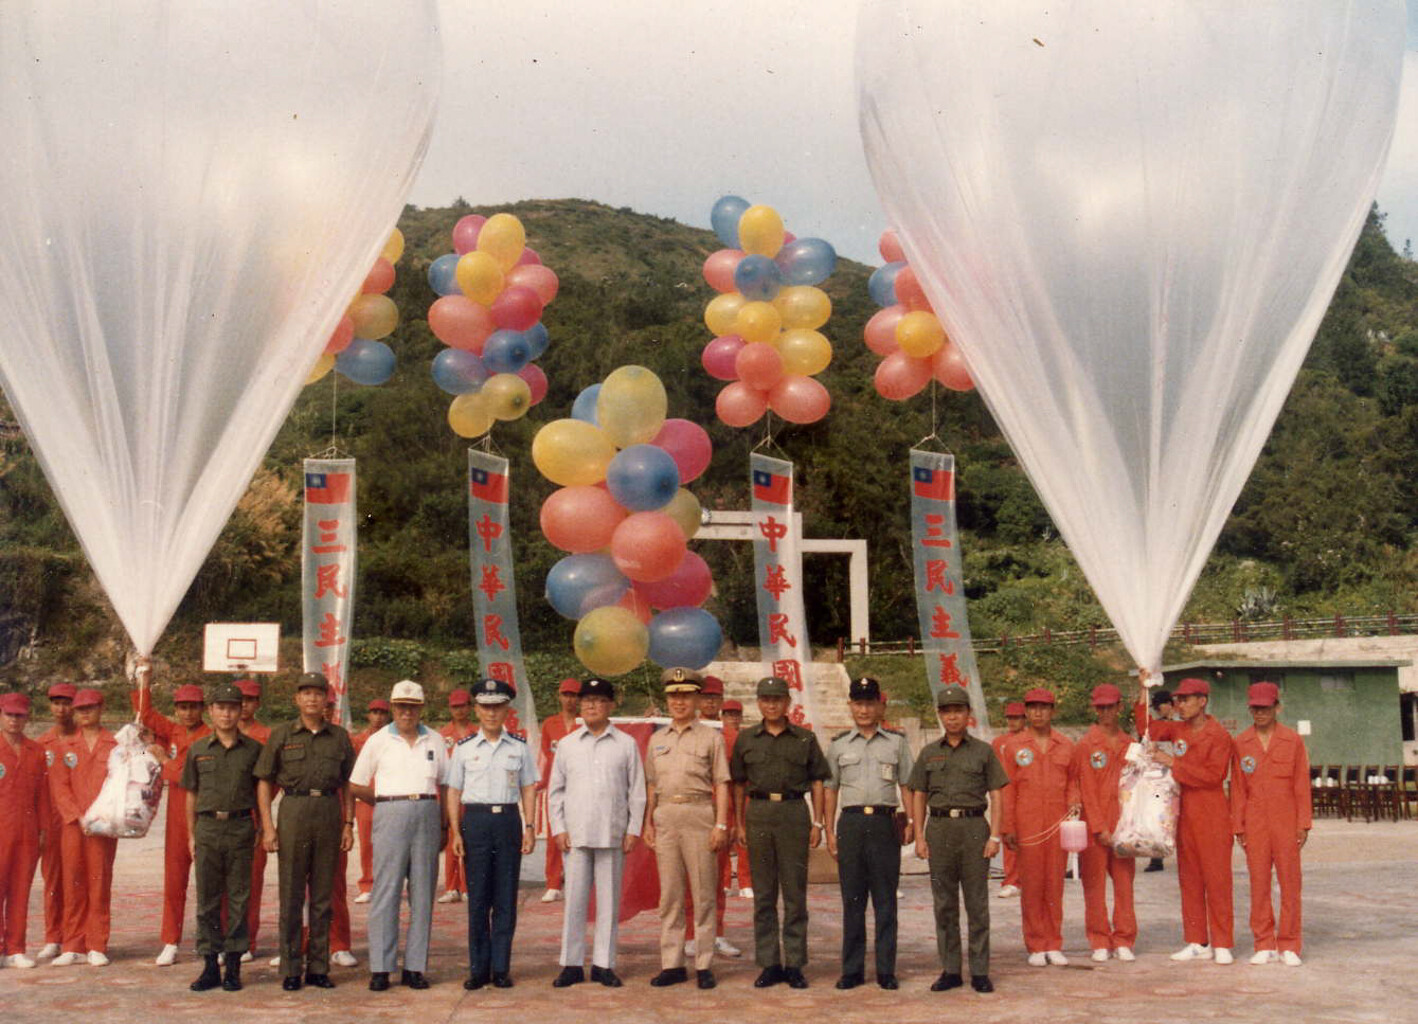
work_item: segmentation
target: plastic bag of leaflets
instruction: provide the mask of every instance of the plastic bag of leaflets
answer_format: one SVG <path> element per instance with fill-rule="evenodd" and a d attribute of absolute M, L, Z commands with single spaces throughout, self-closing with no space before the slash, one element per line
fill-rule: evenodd
<path fill-rule="evenodd" d="M 1132 743 L 1129 748 L 1119 784 L 1121 811 L 1118 824 L 1113 834 L 1113 849 L 1118 856 L 1159 858 L 1173 856 L 1176 851 L 1176 830 L 1179 808 L 1180 791 L 1170 769 L 1152 760 L 1138 743 Z"/>
<path fill-rule="evenodd" d="M 83 816 L 81 823 L 85 830 L 92 834 L 118 838 L 140 838 L 145 836 L 157 812 L 162 792 L 161 765 L 145 746 L 138 727 L 130 723 L 119 729 L 115 736 L 116 746 L 109 755 L 106 778 L 96 799 Z"/>

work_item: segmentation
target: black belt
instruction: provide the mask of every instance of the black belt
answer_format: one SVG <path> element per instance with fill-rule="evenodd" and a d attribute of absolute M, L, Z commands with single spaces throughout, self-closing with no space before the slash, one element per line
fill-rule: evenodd
<path fill-rule="evenodd" d="M 497 814 L 512 813 L 519 810 L 519 805 L 515 803 L 502 803 L 498 804 L 480 803 L 463 803 L 463 807 L 466 812 L 482 814 Z"/>
<path fill-rule="evenodd" d="M 285 789 L 284 796 L 289 798 L 300 797 L 324 797 L 333 796 L 338 793 L 338 789 Z"/>
<path fill-rule="evenodd" d="M 245 818 L 249 819 L 254 809 L 248 808 L 238 810 L 226 811 L 204 810 L 196 812 L 197 816 L 211 818 L 215 820 L 222 821 Z"/>
<path fill-rule="evenodd" d="M 944 818 L 957 818 L 984 817 L 985 808 L 965 808 L 954 807 L 950 808 L 929 808 L 929 817 Z"/>
<path fill-rule="evenodd" d="M 391 795 L 375 796 L 375 802 L 403 802 L 414 801 L 437 800 L 436 794 L 421 794 Z"/>
<path fill-rule="evenodd" d="M 841 813 L 846 814 L 883 815 L 894 815 L 897 809 L 894 805 L 854 805 L 841 807 Z"/>
<path fill-rule="evenodd" d="M 749 791 L 748 796 L 749 800 L 779 802 L 790 800 L 799 800 L 803 797 L 804 793 Z"/>

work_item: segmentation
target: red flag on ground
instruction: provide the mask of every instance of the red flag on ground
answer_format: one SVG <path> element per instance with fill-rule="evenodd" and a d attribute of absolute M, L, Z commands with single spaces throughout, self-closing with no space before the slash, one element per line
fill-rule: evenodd
<path fill-rule="evenodd" d="M 643 911 L 654 911 L 658 909 L 659 893 L 658 868 L 654 852 L 643 841 L 637 843 L 625 860 L 619 918 L 623 923 Z M 635 739 L 643 759 L 646 753 L 650 736 L 665 721 L 652 719 L 614 720 L 615 725 Z"/>

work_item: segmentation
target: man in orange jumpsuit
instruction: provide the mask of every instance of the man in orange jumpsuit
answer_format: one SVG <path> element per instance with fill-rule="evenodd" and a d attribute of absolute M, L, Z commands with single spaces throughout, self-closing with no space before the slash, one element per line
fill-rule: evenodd
<path fill-rule="evenodd" d="M 164 846 L 163 908 L 161 930 L 162 949 L 154 961 L 157 966 L 169 966 L 175 962 L 182 937 L 186 900 L 192 862 L 186 818 L 186 792 L 179 784 L 188 748 L 195 739 L 209 735 L 211 730 L 202 720 L 205 698 L 202 688 L 191 683 L 178 687 L 174 695 L 175 717 L 171 720 L 152 707 L 151 692 L 146 680 L 139 679 L 139 684 L 130 693 L 132 706 L 143 726 L 152 732 L 155 741 L 150 749 L 163 765 L 162 775 L 167 795 Z M 150 665 L 143 664 L 138 667 L 139 677 L 151 672 Z"/>
<path fill-rule="evenodd" d="M 1301 966 L 1301 852 L 1313 823 L 1308 755 L 1303 740 L 1296 732 L 1277 721 L 1280 688 L 1272 682 L 1259 682 L 1249 687 L 1248 702 L 1254 725 L 1237 736 L 1231 789 L 1232 829 L 1246 855 L 1250 884 L 1250 923 L 1256 951 L 1249 963 L 1258 965 L 1281 959 L 1288 966 Z M 1272 870 L 1279 880 L 1281 905 L 1278 933 L 1271 898 Z"/>
<path fill-rule="evenodd" d="M 359 892 L 354 901 L 357 905 L 371 902 L 373 875 L 373 848 L 372 844 L 373 804 L 358 799 L 355 804 L 356 830 L 359 843 L 361 875 L 358 881 Z M 380 729 L 389 726 L 391 719 L 391 709 L 388 701 L 382 698 L 373 698 L 367 705 L 366 728 L 351 737 L 357 757 L 369 738 Z"/>
<path fill-rule="evenodd" d="M 347 899 L 347 882 L 349 851 L 342 848 L 338 854 L 336 869 L 332 882 L 332 913 L 329 934 L 330 963 L 336 966 L 349 967 L 358 966 L 358 961 L 352 951 L 352 935 L 349 903 Z M 333 685 L 327 685 L 326 701 L 324 716 L 328 723 L 339 725 L 339 694 Z M 305 942 L 308 947 L 308 927 L 305 933 Z"/>
<path fill-rule="evenodd" d="M 57 805 L 51 800 L 49 821 L 45 824 L 41 855 L 44 920 L 44 945 L 39 954 L 39 958 L 51 958 L 59 954 L 62 936 L 64 888 L 62 870 L 63 861 L 61 851 L 62 823 Z M 77 689 L 70 683 L 57 683 L 48 689 L 49 708 L 54 725 L 37 739 L 43 749 L 47 769 L 52 768 L 56 757 L 57 743 L 76 734 L 72 705 Z"/>
<path fill-rule="evenodd" d="M 729 957 L 740 957 L 742 951 L 723 936 L 728 882 L 731 872 L 730 850 L 734 843 L 726 841 L 717 853 L 718 875 L 719 882 L 716 886 L 716 934 L 714 942 L 716 954 Z M 705 721 L 720 722 L 723 703 L 723 682 L 718 676 L 706 675 L 702 679 L 699 701 L 698 717 Z M 685 887 L 685 954 L 692 957 L 695 947 L 693 900 L 692 893 Z M 733 803 L 730 799 L 728 810 L 728 835 L 734 835 Z M 726 758 L 731 755 L 731 746 L 725 734 Z"/>
<path fill-rule="evenodd" d="M 472 720 L 472 696 L 466 689 L 459 688 L 449 692 L 448 703 L 451 721 L 438 731 L 444 739 L 446 753 L 451 759 L 453 750 L 459 741 L 477 731 L 478 727 Z M 437 903 L 452 903 L 463 899 L 466 891 L 466 881 L 462 859 L 455 856 L 452 842 L 447 842 L 444 851 L 444 891 L 437 899 Z"/>
<path fill-rule="evenodd" d="M 1206 712 L 1210 685 L 1202 679 L 1182 679 L 1173 693 L 1179 721 L 1152 721 L 1147 734 L 1154 741 L 1171 741 L 1175 754 L 1157 751 L 1151 756 L 1159 763 L 1170 766 L 1181 791 L 1177 862 L 1185 946 L 1171 956 L 1173 960 L 1213 959 L 1220 964 L 1232 964 L 1233 930 L 1230 809 L 1224 787 L 1235 748 L 1227 731 Z"/>
<path fill-rule="evenodd" d="M 537 785 L 543 820 L 548 819 L 545 810 L 546 791 L 557 745 L 566 736 L 577 728 L 580 688 L 580 681 L 574 678 L 567 678 L 562 681 L 558 689 L 559 712 L 542 721 L 540 729 L 540 754 Z M 557 843 L 553 842 L 548 831 L 545 841 L 545 863 L 546 889 L 540 900 L 545 903 L 561 900 L 564 875 L 562 853 Z"/>
<path fill-rule="evenodd" d="M 7 967 L 32 969 L 36 962 L 25 955 L 29 893 L 38 862 L 42 835 L 50 820 L 50 801 L 44 748 L 23 734 L 30 717 L 30 699 L 23 694 L 11 693 L 0 696 L 0 823 L 4 824 L 0 832 L 0 958 Z"/>
<path fill-rule="evenodd" d="M 1078 857 L 1085 902 L 1085 927 L 1094 962 L 1106 962 L 1111 952 L 1121 961 L 1133 962 L 1137 930 L 1133 896 L 1135 859 L 1114 855 L 1111 839 L 1120 816 L 1119 783 L 1131 737 L 1118 726 L 1122 696 L 1119 688 L 1109 683 L 1094 688 L 1091 699 L 1098 720 L 1075 746 L 1070 769 L 1088 831 L 1089 843 Z M 1112 879 L 1114 910 L 1110 924 L 1107 905 L 1107 880 Z"/>
<path fill-rule="evenodd" d="M 56 744 L 56 759 L 49 773 L 51 794 L 63 820 L 62 841 L 64 896 L 63 952 L 52 961 L 51 966 L 68 966 L 86 960 L 92 966 L 106 966 L 109 962 L 106 952 L 110 933 L 110 912 L 113 864 L 117 846 L 117 838 L 85 834 L 80 819 L 96 799 L 106 778 L 108 757 L 116 745 L 113 734 L 101 726 L 103 695 L 96 689 L 80 689 L 74 697 L 73 708 L 77 729 L 75 735 Z"/>
<path fill-rule="evenodd" d="M 1024 700 L 1028 727 L 1008 740 L 1004 747 L 1005 758 L 1013 764 L 1011 782 L 1003 791 L 1002 837 L 1005 845 L 1017 849 L 1021 892 L 1021 916 L 1024 939 L 1030 966 L 1067 965 L 1062 946 L 1063 886 L 1066 858 L 1058 833 L 1058 825 L 1078 804 L 1078 796 L 1070 787 L 1069 768 L 1074 744 L 1051 726 L 1055 703 L 1053 692 L 1037 687 L 1026 694 Z"/>
<path fill-rule="evenodd" d="M 263 844 L 258 841 L 254 846 L 251 889 L 248 904 L 248 929 L 250 944 L 248 951 L 241 958 L 242 962 L 249 962 L 256 953 L 265 872 L 268 856 Z M 262 693 L 261 684 L 253 679 L 238 679 L 235 684 L 242 695 L 241 711 L 238 721 L 238 731 L 264 745 L 270 737 L 270 728 L 257 720 L 256 713 L 260 706 Z M 259 833 L 259 812 L 256 818 Z"/>
<path fill-rule="evenodd" d="M 753 896 L 748 858 L 746 848 L 735 844 L 729 844 L 731 855 L 737 858 L 737 869 L 725 872 L 721 871 L 721 885 L 727 892 L 734 889 L 735 873 L 738 881 L 738 895 L 742 898 L 751 900 Z M 731 757 L 734 744 L 742 725 L 743 713 L 742 703 L 736 700 L 725 700 L 721 706 L 720 716 L 723 723 L 726 752 Z"/>
<path fill-rule="evenodd" d="M 991 741 L 992 748 L 1008 774 L 1012 766 L 1012 761 L 1007 760 L 1004 753 L 1004 746 L 1012 738 L 1024 730 L 1026 723 L 1024 702 L 1012 701 L 1007 704 L 1005 709 L 1006 731 L 994 737 Z M 997 894 L 997 898 L 1011 898 L 1019 895 L 1019 879 L 1016 850 L 1004 846 L 1002 853 L 1004 876 L 1001 886 Z"/>

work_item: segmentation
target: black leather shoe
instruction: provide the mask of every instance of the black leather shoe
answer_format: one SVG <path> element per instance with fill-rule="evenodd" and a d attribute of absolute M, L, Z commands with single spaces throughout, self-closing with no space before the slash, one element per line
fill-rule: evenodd
<path fill-rule="evenodd" d="M 990 979 L 987 975 L 972 975 L 971 980 L 971 984 L 974 991 L 981 993 L 989 993 L 994 991 L 994 987 Z"/>
<path fill-rule="evenodd" d="M 1156 872 L 1164 870 L 1163 861 L 1159 858 L 1151 858 L 1143 872 Z"/>
<path fill-rule="evenodd" d="M 784 981 L 783 968 L 777 964 L 763 969 L 754 983 L 755 988 L 764 988 L 774 986 Z"/>
<path fill-rule="evenodd" d="M 861 986 L 864 982 L 864 976 L 860 973 L 853 973 L 849 974 L 843 974 L 836 982 L 834 987 L 839 990 L 849 990 Z"/>
<path fill-rule="evenodd" d="M 470 991 L 478 990 L 486 986 L 489 980 L 487 976 L 483 975 L 473 975 L 466 979 L 463 984 L 464 989 Z"/>
<path fill-rule="evenodd" d="M 939 992 L 946 991 L 963 986 L 963 980 L 961 975 L 957 973 L 943 972 L 934 983 L 930 986 L 930 990 L 934 992 Z"/>
<path fill-rule="evenodd" d="M 240 991 L 243 987 L 240 976 L 241 970 L 241 953 L 225 953 L 224 958 L 224 975 L 221 987 L 226 991 Z"/>
<path fill-rule="evenodd" d="M 881 989 L 888 990 L 897 990 L 899 986 L 898 980 L 894 974 L 878 975 L 877 980 L 878 985 Z"/>
<path fill-rule="evenodd" d="M 697 985 L 699 989 L 712 989 L 716 987 L 717 982 L 712 970 L 707 969 L 696 971 L 696 975 Z"/>
<path fill-rule="evenodd" d="M 204 955 L 204 968 L 198 978 L 191 983 L 189 987 L 191 991 L 198 992 L 207 991 L 219 987 L 222 983 L 222 976 L 219 967 L 219 959 L 216 954 Z"/>
<path fill-rule="evenodd" d="M 390 985 L 388 972 L 373 972 L 370 976 L 368 987 L 370 991 L 380 992 L 389 990 Z"/>
<path fill-rule="evenodd" d="M 649 983 L 654 987 L 665 987 L 686 982 L 688 978 L 686 967 L 662 969 Z"/>
<path fill-rule="evenodd" d="M 424 990 L 429 988 L 430 984 L 420 971 L 411 971 L 406 969 L 402 973 L 401 980 L 401 984 L 412 989 L 419 990 Z"/>
<path fill-rule="evenodd" d="M 282 986 L 283 990 L 292 992 L 300 990 L 302 986 L 301 976 L 287 976 L 283 979 Z"/>
<path fill-rule="evenodd" d="M 319 973 L 307 973 L 304 980 L 306 985 L 323 989 L 331 989 L 335 987 L 335 983 L 330 980 L 327 974 Z"/>
<path fill-rule="evenodd" d="M 494 987 L 501 989 L 505 989 L 513 987 L 513 981 L 509 972 L 493 972 L 491 982 Z"/>
<path fill-rule="evenodd" d="M 606 987 L 622 987 L 623 983 L 611 968 L 601 968 L 593 965 L 591 972 L 591 980 L 599 983 Z"/>
<path fill-rule="evenodd" d="M 791 967 L 783 969 L 782 976 L 791 989 L 805 989 L 809 987 L 808 983 L 806 979 L 799 968 Z"/>
<path fill-rule="evenodd" d="M 568 966 L 563 968 L 559 975 L 552 982 L 553 987 L 561 988 L 585 982 L 585 975 L 584 968 L 577 966 Z"/>

